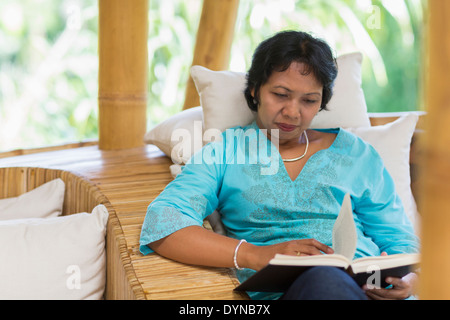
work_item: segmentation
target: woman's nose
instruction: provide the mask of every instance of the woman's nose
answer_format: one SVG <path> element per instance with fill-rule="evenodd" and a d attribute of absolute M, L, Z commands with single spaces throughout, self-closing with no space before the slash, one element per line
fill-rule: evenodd
<path fill-rule="evenodd" d="M 288 101 L 290 102 L 286 102 L 286 103 L 282 110 L 282 115 L 292 119 L 298 119 L 300 116 L 300 108 L 298 104 L 292 101 Z"/>

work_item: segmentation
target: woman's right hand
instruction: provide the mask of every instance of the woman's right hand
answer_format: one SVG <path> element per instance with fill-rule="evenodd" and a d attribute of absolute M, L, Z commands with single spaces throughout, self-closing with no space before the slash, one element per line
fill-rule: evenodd
<path fill-rule="evenodd" d="M 263 246 L 258 246 L 247 243 L 244 243 L 241 247 L 238 253 L 237 260 L 239 261 L 239 265 L 255 270 L 259 270 L 268 264 L 271 259 L 277 254 L 281 254 L 297 256 L 299 255 L 304 256 L 324 254 L 330 254 L 334 253 L 332 248 L 314 239 L 305 239 L 301 240 L 294 240 L 273 245 Z"/>

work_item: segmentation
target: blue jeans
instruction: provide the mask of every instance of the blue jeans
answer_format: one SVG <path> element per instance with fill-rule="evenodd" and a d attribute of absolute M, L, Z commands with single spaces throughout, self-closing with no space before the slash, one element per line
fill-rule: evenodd
<path fill-rule="evenodd" d="M 340 269 L 332 267 L 324 267 L 320 266 L 311 268 L 304 272 L 295 280 L 291 286 L 281 298 L 283 300 L 367 300 L 367 297 L 363 291 L 351 277 L 345 272 Z"/>

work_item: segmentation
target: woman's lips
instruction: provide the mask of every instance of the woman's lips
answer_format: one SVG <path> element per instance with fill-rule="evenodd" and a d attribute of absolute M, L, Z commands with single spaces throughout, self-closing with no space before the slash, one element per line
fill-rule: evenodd
<path fill-rule="evenodd" d="M 277 125 L 280 129 L 281 130 L 286 132 L 290 132 L 295 130 L 298 127 L 294 125 L 292 125 L 281 123 L 282 124 L 277 124 Z"/>

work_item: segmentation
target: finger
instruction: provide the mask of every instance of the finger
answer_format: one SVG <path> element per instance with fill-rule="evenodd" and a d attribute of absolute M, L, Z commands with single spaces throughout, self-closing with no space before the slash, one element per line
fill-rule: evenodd
<path fill-rule="evenodd" d="M 408 284 L 400 278 L 390 277 L 388 277 L 385 279 L 386 283 L 393 285 L 394 288 L 399 290 L 406 289 L 408 288 Z"/>
<path fill-rule="evenodd" d="M 407 290 L 402 289 L 400 290 L 393 288 L 389 289 L 373 289 L 366 291 L 366 294 L 373 296 L 371 297 L 375 297 L 379 300 L 401 300 L 405 299 L 409 297 Z"/>
<path fill-rule="evenodd" d="M 368 291 L 365 291 L 366 296 L 370 299 L 373 300 L 385 300 L 384 298 L 380 297 L 372 292 L 373 291 L 366 290 Z"/>
<path fill-rule="evenodd" d="M 300 251 L 302 255 L 322 255 L 323 253 L 320 249 L 313 245 L 303 244 L 303 245 L 299 247 L 298 251 Z"/>
<path fill-rule="evenodd" d="M 365 293 L 370 299 L 375 300 L 393 300 L 379 294 L 379 292 L 375 292 L 374 289 L 373 290 L 369 290 L 365 291 Z"/>
<path fill-rule="evenodd" d="M 321 251 L 314 247 L 310 246 L 303 246 L 300 251 L 296 251 L 296 255 L 306 256 L 321 255 L 322 253 Z"/>
<path fill-rule="evenodd" d="M 388 289 L 381 288 L 377 288 L 369 287 L 370 286 L 364 284 L 363 289 L 368 296 L 373 299 L 380 300 L 388 300 L 395 299 L 397 294 L 393 291 L 397 291 L 392 288 Z"/>
<path fill-rule="evenodd" d="M 404 283 L 402 283 L 397 287 L 395 286 L 391 288 L 387 289 L 382 288 L 378 288 L 368 289 L 366 285 L 363 288 L 368 296 L 374 299 L 381 300 L 391 300 L 406 299 L 409 295 L 409 290 L 407 286 L 406 287 Z M 392 281 L 395 282 L 397 281 Z"/>
<path fill-rule="evenodd" d="M 334 253 L 334 250 L 330 247 L 322 243 L 315 239 L 308 239 L 308 244 L 318 250 L 320 251 L 316 254 L 318 254 L 322 252 L 329 254 Z"/>

